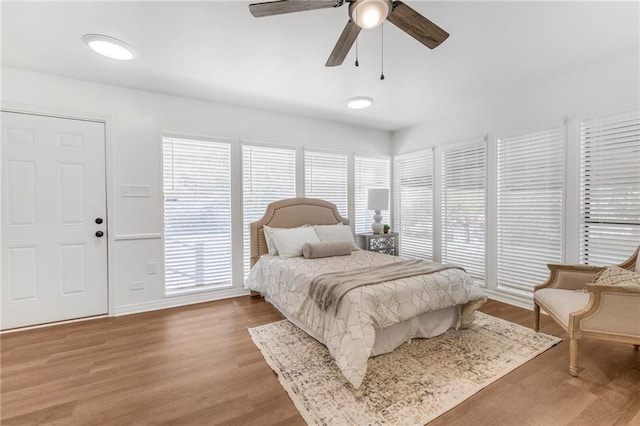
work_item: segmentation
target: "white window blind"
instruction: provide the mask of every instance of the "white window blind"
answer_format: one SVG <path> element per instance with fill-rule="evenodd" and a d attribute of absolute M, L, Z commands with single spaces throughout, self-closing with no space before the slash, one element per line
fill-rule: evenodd
<path fill-rule="evenodd" d="M 296 197 L 296 152 L 294 148 L 283 148 L 243 144 L 242 148 L 243 180 L 243 230 L 244 252 L 244 272 L 246 277 L 250 269 L 250 224 L 262 218 L 269 203 L 282 199 Z"/>
<path fill-rule="evenodd" d="M 354 160 L 355 164 L 355 233 L 370 233 L 374 212 L 368 209 L 368 190 L 374 188 L 389 189 L 390 185 L 390 162 L 389 158 L 379 158 L 360 156 L 355 156 Z M 390 214 L 389 210 L 381 211 L 383 224 L 390 224 Z M 390 199 L 389 209 L 391 204 Z"/>
<path fill-rule="evenodd" d="M 400 255 L 405 257 L 433 259 L 433 149 L 418 152 L 400 156 L 394 158 L 394 230 L 400 233 Z"/>
<path fill-rule="evenodd" d="M 348 207 L 347 156 L 348 155 L 344 154 L 305 150 L 305 197 L 318 198 L 335 203 L 342 217 L 347 217 Z"/>
<path fill-rule="evenodd" d="M 497 245 L 498 285 L 532 292 L 534 286 L 545 281 L 548 277 L 547 263 L 559 263 L 563 261 L 563 206 L 565 125 L 561 125 L 547 130 L 497 139 Z"/>
<path fill-rule="evenodd" d="M 611 264 L 618 263 L 630 256 L 640 243 L 640 112 L 629 113 L 606 117 L 586 120 L 581 123 L 581 262 L 588 264 Z"/>
<path fill-rule="evenodd" d="M 485 216 L 486 194 L 486 141 L 478 143 L 451 146 L 443 148 L 442 161 L 442 261 L 446 263 L 453 263 L 463 266 L 470 275 L 479 281 L 484 281 L 485 271 Z"/>
<path fill-rule="evenodd" d="M 231 286 L 231 188 L 230 165 L 230 144 L 223 142 L 163 138 L 164 239 L 165 257 L 165 293 L 173 293 L 188 289 L 205 287 L 210 288 Z"/>

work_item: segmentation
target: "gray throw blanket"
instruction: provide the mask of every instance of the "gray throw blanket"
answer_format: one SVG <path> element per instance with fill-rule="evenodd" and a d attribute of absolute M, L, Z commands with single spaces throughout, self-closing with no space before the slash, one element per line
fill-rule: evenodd
<path fill-rule="evenodd" d="M 327 273 L 316 276 L 311 281 L 309 289 L 309 295 L 324 312 L 332 308 L 337 311 L 340 301 L 350 291 L 358 287 L 420 275 L 424 275 L 454 268 L 464 270 L 463 268 L 455 265 L 431 262 L 423 260 L 412 259 L 399 261 L 378 266 L 356 269 L 348 271 Z"/>

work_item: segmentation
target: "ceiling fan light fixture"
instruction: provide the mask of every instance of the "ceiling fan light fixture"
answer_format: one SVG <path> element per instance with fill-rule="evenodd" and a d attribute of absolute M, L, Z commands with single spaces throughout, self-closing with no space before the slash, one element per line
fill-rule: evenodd
<path fill-rule="evenodd" d="M 373 103 L 373 99 L 369 97 L 359 96 L 358 97 L 354 97 L 347 99 L 347 106 L 352 109 L 363 109 L 369 107 Z"/>
<path fill-rule="evenodd" d="M 370 29 L 378 26 L 387 18 L 391 11 L 391 1 L 387 0 L 356 0 L 349 5 L 349 13 L 352 20 L 360 27 L 364 29 Z"/>
<path fill-rule="evenodd" d="M 135 56 L 135 52 L 130 45 L 123 41 L 109 36 L 98 34 L 87 34 L 82 37 L 82 39 L 88 46 L 90 48 L 97 53 L 110 58 L 124 61 L 133 59 Z"/>

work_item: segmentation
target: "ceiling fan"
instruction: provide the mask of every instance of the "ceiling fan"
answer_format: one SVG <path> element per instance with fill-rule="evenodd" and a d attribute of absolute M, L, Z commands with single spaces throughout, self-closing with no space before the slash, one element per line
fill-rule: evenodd
<path fill-rule="evenodd" d="M 318 9 L 340 7 L 345 3 L 349 3 L 349 20 L 328 59 L 325 66 L 330 67 L 341 65 L 358 36 L 361 29 L 368 29 L 377 27 L 386 19 L 403 31 L 431 49 L 435 48 L 448 38 L 448 33 L 401 1 L 381 0 L 281 0 L 277 1 L 249 4 L 250 13 L 255 17 L 259 17 Z"/>

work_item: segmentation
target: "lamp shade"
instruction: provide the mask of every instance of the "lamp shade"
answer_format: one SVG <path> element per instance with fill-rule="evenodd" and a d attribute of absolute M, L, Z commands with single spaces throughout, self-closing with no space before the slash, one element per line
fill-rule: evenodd
<path fill-rule="evenodd" d="M 368 189 L 368 210 L 388 210 L 389 198 L 389 189 Z"/>

